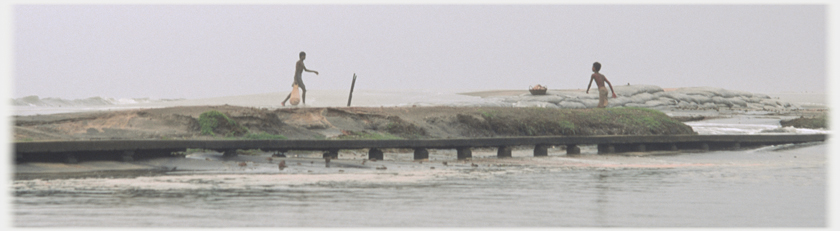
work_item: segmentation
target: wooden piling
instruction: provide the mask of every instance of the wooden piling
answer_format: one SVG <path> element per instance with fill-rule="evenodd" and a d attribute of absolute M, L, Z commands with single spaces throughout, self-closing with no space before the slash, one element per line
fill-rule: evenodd
<path fill-rule="evenodd" d="M 370 148 L 368 154 L 368 159 L 373 160 L 382 160 L 384 159 L 384 155 L 382 150 L 377 148 Z"/>
<path fill-rule="evenodd" d="M 547 156 L 547 153 L 548 145 L 538 144 L 534 146 L 534 156 Z"/>
<path fill-rule="evenodd" d="M 324 152 L 323 157 L 325 158 L 334 159 L 338 159 L 338 154 L 339 150 L 337 149 L 331 149 L 326 152 Z"/>
<path fill-rule="evenodd" d="M 599 144 L 597 145 L 598 149 L 598 154 L 606 154 L 615 153 L 615 146 L 612 144 Z"/>
<path fill-rule="evenodd" d="M 356 79 L 356 75 L 354 72 L 353 77 L 351 87 L 348 100 L 347 106 L 349 107 L 351 104 L 352 96 L 354 89 Z"/>
<path fill-rule="evenodd" d="M 427 149 L 425 148 L 415 148 L 414 151 L 414 159 L 416 160 L 420 160 L 429 159 L 429 153 Z"/>
<path fill-rule="evenodd" d="M 460 148 L 456 148 L 457 152 L 457 159 L 460 160 L 471 159 L 472 155 L 471 148 L 469 147 L 458 147 Z"/>
<path fill-rule="evenodd" d="M 508 146 L 499 146 L 497 150 L 497 158 L 507 158 L 512 157 L 512 148 Z"/>
<path fill-rule="evenodd" d="M 573 144 L 568 144 L 570 145 L 566 145 L 566 154 L 569 155 L 576 155 L 580 154 L 580 149 L 577 145 Z"/>

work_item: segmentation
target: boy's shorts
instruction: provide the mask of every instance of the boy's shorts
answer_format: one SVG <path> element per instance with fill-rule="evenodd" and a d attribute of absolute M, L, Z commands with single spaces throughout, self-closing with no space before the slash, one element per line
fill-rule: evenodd
<path fill-rule="evenodd" d="M 305 86 L 302 80 L 300 79 L 295 79 L 295 80 L 292 85 L 293 88 L 295 84 L 297 84 L 299 88 L 303 89 L 301 90 L 306 90 Z"/>
<path fill-rule="evenodd" d="M 604 108 L 607 106 L 608 102 L 608 97 L 609 91 L 604 87 L 600 87 L 598 88 L 599 92 L 599 102 L 597 107 L 600 108 Z"/>

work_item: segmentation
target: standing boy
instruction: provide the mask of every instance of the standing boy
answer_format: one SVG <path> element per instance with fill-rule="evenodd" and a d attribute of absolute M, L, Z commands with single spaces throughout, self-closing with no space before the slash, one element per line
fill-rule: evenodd
<path fill-rule="evenodd" d="M 306 68 L 303 62 L 306 56 L 305 52 L 301 51 L 299 54 L 299 61 L 296 62 L 296 67 L 295 72 L 294 81 L 292 85 L 297 84 L 302 91 L 302 96 L 301 94 L 303 104 L 305 104 L 305 100 L 306 90 L 305 86 L 302 80 L 302 71 L 312 72 L 317 75 L 320 74 L 316 71 L 307 69 Z M 291 92 L 284 100 L 280 105 L 285 106 L 285 102 L 289 100 L 291 96 Z"/>
<path fill-rule="evenodd" d="M 612 93 L 612 97 L 615 98 L 617 97 L 610 82 L 604 75 L 599 73 L 601 66 L 600 62 L 594 62 L 592 69 L 594 73 L 591 76 L 589 84 L 587 88 L 586 93 L 588 94 L 590 88 L 593 80 L 595 81 L 598 87 L 599 93 L 599 99 L 598 108 L 605 108 L 608 103 L 608 92 L 604 86 L 604 82 L 608 83 Z"/>

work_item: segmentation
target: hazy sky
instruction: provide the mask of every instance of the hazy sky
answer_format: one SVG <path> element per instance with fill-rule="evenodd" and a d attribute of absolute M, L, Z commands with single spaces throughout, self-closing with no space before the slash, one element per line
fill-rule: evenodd
<path fill-rule="evenodd" d="M 672 87 L 708 86 L 754 92 L 825 92 L 827 76 L 827 5 L 781 5 L 19 5 L 13 6 L 13 98 L 33 95 L 73 99 L 97 96 L 121 98 L 199 98 L 289 91 L 299 51 L 307 52 L 306 66 L 321 74 L 303 73 L 308 90 L 332 89 L 349 90 L 353 74 L 358 74 L 356 89 L 461 89 L 465 90 L 526 89 L 529 85 L 542 84 L 552 89 L 586 88 L 594 61 L 603 63 L 602 71 L 614 85 L 645 84 Z"/>

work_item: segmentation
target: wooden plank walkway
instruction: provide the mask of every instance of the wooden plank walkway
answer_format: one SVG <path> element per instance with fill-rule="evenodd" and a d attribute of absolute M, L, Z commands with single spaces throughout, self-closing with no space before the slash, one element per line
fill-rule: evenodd
<path fill-rule="evenodd" d="M 499 157 L 511 156 L 509 147 L 531 145 L 535 146 L 535 156 L 545 155 L 548 146 L 566 145 L 567 154 L 579 154 L 578 145 L 598 144 L 599 153 L 606 153 L 634 151 L 670 150 L 691 149 L 710 150 L 733 149 L 752 146 L 825 141 L 827 134 L 780 134 L 778 135 L 685 135 L 639 136 L 616 135 L 606 136 L 550 136 L 444 139 L 386 140 L 108 140 L 74 141 L 14 142 L 14 151 L 18 161 L 34 160 L 45 157 L 61 157 L 71 162 L 79 155 L 117 157 L 123 160 L 131 160 L 136 156 L 153 156 L 168 155 L 172 152 L 190 149 L 204 149 L 221 151 L 228 155 L 235 155 L 236 149 L 260 149 L 264 151 L 315 150 L 326 150 L 325 157 L 337 158 L 337 151 L 343 149 L 370 149 L 370 158 L 382 159 L 381 149 L 396 148 L 415 149 L 415 159 L 429 158 L 426 149 L 458 149 L 458 159 L 471 158 L 471 148 L 482 147 L 499 147 Z"/>

